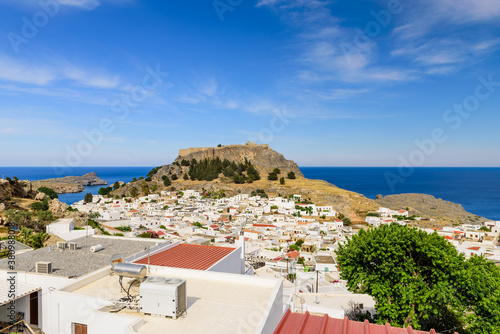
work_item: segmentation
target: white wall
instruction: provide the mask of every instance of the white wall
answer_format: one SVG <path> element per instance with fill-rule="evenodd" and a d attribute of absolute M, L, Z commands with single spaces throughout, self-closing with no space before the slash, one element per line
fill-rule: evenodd
<path fill-rule="evenodd" d="M 243 248 L 239 247 L 208 269 L 206 270 L 208 271 L 228 273 L 241 274 L 241 261 L 242 263 L 241 256 L 242 249 Z"/>

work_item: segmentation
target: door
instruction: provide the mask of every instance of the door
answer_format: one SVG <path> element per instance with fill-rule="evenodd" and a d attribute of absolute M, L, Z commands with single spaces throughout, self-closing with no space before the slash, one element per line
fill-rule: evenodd
<path fill-rule="evenodd" d="M 38 291 L 30 294 L 30 324 L 37 326 L 39 325 L 39 321 L 38 317 L 39 313 L 38 306 Z"/>
<path fill-rule="evenodd" d="M 83 324 L 75 323 L 73 323 L 74 330 L 74 334 L 87 334 L 87 325 Z"/>

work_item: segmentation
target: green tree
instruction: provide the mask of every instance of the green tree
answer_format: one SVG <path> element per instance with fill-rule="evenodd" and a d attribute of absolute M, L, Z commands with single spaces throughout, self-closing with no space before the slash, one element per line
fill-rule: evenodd
<path fill-rule="evenodd" d="M 113 186 L 113 190 L 115 190 L 119 189 L 121 185 L 119 181 L 116 181 Z"/>
<path fill-rule="evenodd" d="M 45 224 L 54 221 L 55 219 L 52 212 L 53 211 L 47 210 L 43 211 L 41 211 L 37 212 L 37 220 Z"/>
<path fill-rule="evenodd" d="M 379 323 L 389 322 L 393 326 L 405 327 L 410 325 L 415 329 L 429 330 L 433 328 L 438 332 L 461 326 L 460 333 L 478 334 L 495 332 L 500 326 L 500 269 L 483 257 L 475 256 L 468 260 L 443 238 L 436 233 L 430 234 L 414 228 L 392 224 L 366 231 L 362 230 L 344 245 L 340 245 L 337 251 L 337 258 L 341 272 L 341 278 L 346 279 L 349 291 L 360 292 L 360 288 L 375 299 Z"/>
<path fill-rule="evenodd" d="M 277 173 L 272 172 L 268 174 L 268 180 L 278 180 L 278 176 Z"/>
<path fill-rule="evenodd" d="M 91 203 L 93 199 L 93 195 L 91 193 L 87 193 L 84 197 L 84 202 L 89 203 Z"/>
<path fill-rule="evenodd" d="M 138 195 L 138 189 L 135 187 L 133 187 L 130 189 L 130 193 L 131 197 L 137 197 Z"/>
<path fill-rule="evenodd" d="M 281 174 L 281 172 L 279 168 L 274 168 L 273 171 L 273 173 L 277 174 Z"/>
<path fill-rule="evenodd" d="M 283 177 L 280 178 L 280 183 L 281 185 L 285 184 L 285 178 Z"/>
<path fill-rule="evenodd" d="M 185 180 L 189 180 L 189 177 L 187 173 L 186 172 L 183 176 L 184 181 Z"/>
<path fill-rule="evenodd" d="M 44 211 L 49 209 L 48 198 L 46 198 L 41 201 L 42 202 L 35 202 L 31 204 L 31 208 L 35 211 Z"/>
<path fill-rule="evenodd" d="M 43 193 L 50 197 L 51 199 L 58 198 L 58 194 L 52 189 L 47 187 L 42 187 L 38 188 L 38 191 Z"/>
<path fill-rule="evenodd" d="M 290 171 L 287 176 L 288 179 L 295 179 L 296 177 L 294 172 L 292 171 Z"/>

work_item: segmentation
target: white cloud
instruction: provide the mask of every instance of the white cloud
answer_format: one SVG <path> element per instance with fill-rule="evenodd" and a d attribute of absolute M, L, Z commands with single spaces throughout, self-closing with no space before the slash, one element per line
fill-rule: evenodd
<path fill-rule="evenodd" d="M 0 54 L 0 80 L 24 83 L 39 85 L 46 85 L 57 78 L 57 74 L 51 69 L 46 67 L 22 62 L 4 55 Z"/>
<path fill-rule="evenodd" d="M 57 0 L 57 2 L 60 6 L 77 8 L 84 10 L 92 10 L 97 8 L 106 3 L 117 4 L 123 4 L 130 3 L 134 0 Z M 13 5 L 11 6 L 24 7 L 28 8 L 32 10 L 39 7 L 40 0 L 25 0 L 21 1 L 15 0 L 0 0 L 0 4 Z"/>
<path fill-rule="evenodd" d="M 17 59 L 4 55 L 0 53 L 0 81 L 28 84 L 45 87 L 54 85 L 59 82 L 69 80 L 74 86 L 85 86 L 100 89 L 108 89 L 117 88 L 120 82 L 118 75 L 109 75 L 101 70 L 91 70 L 78 67 L 66 61 L 57 61 L 57 64 L 52 62 L 43 63 Z"/>

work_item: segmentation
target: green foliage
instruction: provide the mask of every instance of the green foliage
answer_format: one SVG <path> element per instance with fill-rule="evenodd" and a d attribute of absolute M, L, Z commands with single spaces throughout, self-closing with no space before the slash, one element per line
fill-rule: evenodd
<path fill-rule="evenodd" d="M 344 225 L 344 226 L 348 226 L 352 225 L 352 223 L 350 219 L 343 214 L 342 213 L 338 213 L 337 217 L 338 219 L 343 221 Z"/>
<path fill-rule="evenodd" d="M 298 261 L 297 259 L 297 264 L 302 264 L 303 265 L 305 261 L 305 258 L 303 257 L 299 257 Z"/>
<path fill-rule="evenodd" d="M 169 176 L 163 175 L 162 177 L 164 186 L 166 186 L 166 187 L 171 185 L 171 180 L 167 177 Z"/>
<path fill-rule="evenodd" d="M 273 180 L 278 180 L 278 174 L 273 172 L 272 172 L 268 174 L 268 180 L 275 181 Z"/>
<path fill-rule="evenodd" d="M 102 196 L 106 196 L 112 192 L 113 190 L 113 188 L 111 187 L 101 187 L 98 192 L 98 194 Z"/>
<path fill-rule="evenodd" d="M 379 323 L 389 322 L 393 326 L 405 327 L 411 325 L 414 329 L 429 330 L 433 327 L 438 333 L 451 328 L 465 326 L 458 332 L 467 334 L 494 333 L 500 326 L 500 269 L 484 257 L 474 256 L 468 260 L 443 238 L 435 233 L 430 234 L 414 228 L 392 224 L 368 230 L 362 230 L 344 245 L 338 245 L 337 258 L 341 271 L 341 278 L 347 280 L 347 285 L 350 291 L 357 291 L 361 288 L 375 299 Z"/>
<path fill-rule="evenodd" d="M 116 190 L 120 188 L 121 186 L 120 182 L 118 181 L 116 181 L 113 186 L 113 190 Z"/>
<path fill-rule="evenodd" d="M 44 243 L 50 238 L 50 235 L 44 232 L 34 233 L 32 229 L 28 228 L 22 228 L 17 236 L 16 235 L 16 240 L 29 246 L 35 249 L 41 248 L 44 247 Z"/>
<path fill-rule="evenodd" d="M 285 178 L 283 177 L 280 178 L 280 183 L 281 185 L 285 184 Z"/>
<path fill-rule="evenodd" d="M 264 189 L 256 189 L 251 192 L 251 195 L 252 197 L 257 196 L 268 198 L 268 196 L 265 191 Z"/>
<path fill-rule="evenodd" d="M 142 176 L 137 179 L 139 180 L 143 180 L 145 178 Z"/>
<path fill-rule="evenodd" d="M 301 248 L 295 244 L 294 244 L 289 246 L 289 250 L 293 250 L 297 251 Z"/>
<path fill-rule="evenodd" d="M 294 172 L 292 171 L 290 171 L 287 176 L 288 179 L 296 179 L 296 176 Z"/>
<path fill-rule="evenodd" d="M 52 189 L 47 187 L 42 187 L 38 188 L 38 191 L 43 193 L 50 197 L 50 199 L 58 198 L 58 194 Z"/>
<path fill-rule="evenodd" d="M 183 176 L 184 181 L 185 180 L 189 180 L 189 177 L 187 173 L 186 172 Z"/>
<path fill-rule="evenodd" d="M 132 229 L 128 226 L 118 226 L 120 227 L 115 227 L 116 229 L 121 231 L 124 232 L 130 232 L 131 230 Z"/>
<path fill-rule="evenodd" d="M 171 177 L 171 179 L 175 181 L 175 180 L 179 179 L 178 178 L 177 174 L 172 174 Z"/>
<path fill-rule="evenodd" d="M 159 228 L 163 229 L 167 229 L 165 225 L 160 225 Z"/>
<path fill-rule="evenodd" d="M 91 193 L 87 193 L 84 197 L 84 202 L 89 203 L 91 203 L 93 199 L 93 195 Z"/>
<path fill-rule="evenodd" d="M 43 210 L 45 211 L 38 211 L 36 214 L 38 221 L 44 223 L 44 224 L 49 223 L 55 220 L 52 211 L 48 210 Z"/>
<path fill-rule="evenodd" d="M 100 213 L 98 212 L 90 212 L 88 216 L 90 220 L 91 219 L 96 219 L 101 217 Z"/>
<path fill-rule="evenodd" d="M 188 160 L 182 159 L 181 164 L 181 166 L 190 166 L 190 161 Z"/>
<path fill-rule="evenodd" d="M 222 147 L 222 144 L 218 144 L 217 147 Z"/>
<path fill-rule="evenodd" d="M 152 170 L 148 172 L 147 176 L 151 181 L 151 179 L 161 168 L 161 166 L 159 166 L 152 169 Z"/>
<path fill-rule="evenodd" d="M 377 213 L 369 213 L 365 216 L 368 217 L 379 217 L 379 214 Z"/>
<path fill-rule="evenodd" d="M 68 212 L 77 212 L 80 211 L 76 208 L 71 207 L 73 206 L 69 206 L 67 209 Z"/>
<path fill-rule="evenodd" d="M 203 225 L 201 223 L 197 222 L 196 222 L 192 224 L 194 225 L 192 226 L 196 226 L 200 228 L 203 228 Z"/>
<path fill-rule="evenodd" d="M 117 236 L 124 236 L 124 234 L 122 233 L 115 233 L 112 235 Z"/>
<path fill-rule="evenodd" d="M 279 168 L 274 168 L 272 173 L 279 174 L 281 174 L 281 172 Z"/>
<path fill-rule="evenodd" d="M 132 187 L 130 190 L 130 196 L 135 198 L 136 197 L 138 196 L 138 189 L 136 187 Z"/>
<path fill-rule="evenodd" d="M 300 239 L 296 241 L 295 246 L 296 244 L 299 248 L 299 250 L 304 242 L 304 240 Z"/>
<path fill-rule="evenodd" d="M 31 204 L 31 208 L 35 211 L 45 211 L 49 209 L 48 200 L 48 198 L 46 198 L 40 202 L 36 202 Z"/>
<path fill-rule="evenodd" d="M 487 232 L 491 232 L 491 229 L 486 226 L 481 226 L 479 229 L 479 230 Z"/>

